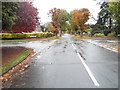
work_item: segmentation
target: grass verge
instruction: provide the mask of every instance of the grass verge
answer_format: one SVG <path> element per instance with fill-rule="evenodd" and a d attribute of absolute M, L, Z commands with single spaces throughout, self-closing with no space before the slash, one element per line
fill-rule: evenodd
<path fill-rule="evenodd" d="M 59 37 L 50 37 L 52 38 L 48 38 L 48 40 L 53 40 L 61 38 Z"/>
<path fill-rule="evenodd" d="M 74 36 L 73 34 L 73 37 L 80 39 L 86 40 L 87 39 L 91 39 L 91 37 L 87 36 L 79 37 L 81 36 Z"/>
<path fill-rule="evenodd" d="M 24 50 L 15 58 L 11 60 L 10 61 L 10 62 L 1 66 L 0 67 L 0 73 L 3 74 L 5 73 L 10 69 L 16 65 L 27 57 L 30 53 L 29 49 L 26 49 Z"/>
<path fill-rule="evenodd" d="M 118 40 L 118 37 L 114 37 L 106 36 L 91 36 L 93 37 L 87 36 L 83 36 L 83 37 L 72 35 L 73 37 L 84 40 L 90 39 L 94 39 L 107 40 Z"/>

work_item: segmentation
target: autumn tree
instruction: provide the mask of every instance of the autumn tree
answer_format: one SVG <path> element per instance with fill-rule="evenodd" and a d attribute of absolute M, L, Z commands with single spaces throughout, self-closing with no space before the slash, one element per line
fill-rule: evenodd
<path fill-rule="evenodd" d="M 83 34 L 84 26 L 88 19 L 89 19 L 90 13 L 88 9 L 87 8 L 83 8 L 79 10 L 74 10 L 73 9 L 71 18 L 73 22 L 77 25 L 80 31 L 80 35 L 82 38 Z"/>
<path fill-rule="evenodd" d="M 58 26 L 59 28 L 58 24 L 54 23 L 56 22 L 51 22 L 51 23 L 53 27 L 51 32 L 55 34 L 56 36 L 60 33 L 59 32 Z"/>
<path fill-rule="evenodd" d="M 73 31 L 76 36 L 78 28 L 77 26 L 73 20 L 72 19 L 72 15 L 73 11 L 71 11 L 70 14 L 70 22 L 69 20 L 70 26 L 70 31 L 73 35 Z"/>
<path fill-rule="evenodd" d="M 35 30 L 37 25 L 39 24 L 38 19 L 39 19 L 37 15 L 38 14 L 37 9 L 33 6 L 32 2 L 19 2 L 19 7 L 17 11 L 17 16 L 19 16 L 19 19 L 15 22 L 17 23 L 13 26 L 12 30 L 13 28 L 13 32 L 21 33 L 22 32 L 31 32 Z"/>
<path fill-rule="evenodd" d="M 60 36 L 62 34 L 62 30 L 64 30 L 65 29 L 66 21 L 70 20 L 69 19 L 69 15 L 66 10 L 54 8 L 55 9 L 51 9 L 49 12 L 49 14 L 52 18 L 52 23 L 51 21 L 52 24 L 56 29 L 57 30 L 60 32 Z"/>
<path fill-rule="evenodd" d="M 46 24 L 46 28 L 48 32 L 52 32 L 53 28 L 54 28 L 51 22 L 47 22 Z"/>

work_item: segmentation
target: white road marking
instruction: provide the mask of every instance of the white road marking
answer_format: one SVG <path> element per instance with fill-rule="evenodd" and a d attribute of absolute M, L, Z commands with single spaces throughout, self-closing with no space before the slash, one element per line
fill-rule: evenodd
<path fill-rule="evenodd" d="M 72 44 L 73 48 L 76 50 L 75 46 Z"/>
<path fill-rule="evenodd" d="M 87 72 L 95 85 L 95 86 L 99 86 L 97 87 L 101 86 L 99 84 L 92 73 L 87 65 L 84 61 L 82 57 L 81 57 L 79 53 L 76 54 L 79 56 L 79 57 Z"/>
<path fill-rule="evenodd" d="M 77 54 L 79 57 L 81 61 L 87 72 L 94 84 L 94 85 L 99 87 L 100 86 L 96 79 L 92 73 L 87 65 L 84 61 L 83 59 L 77 51 Z M 72 45 L 75 50 L 77 49 L 75 47 L 73 43 Z"/>
<path fill-rule="evenodd" d="M 34 56 L 40 52 L 41 50 L 41 49 L 33 55 Z"/>
<path fill-rule="evenodd" d="M 95 45 L 109 50 L 114 52 L 118 52 L 117 51 L 108 47 L 104 45 L 104 46 L 95 42 L 93 42 L 90 40 L 91 41 L 86 41 L 88 42 Z"/>

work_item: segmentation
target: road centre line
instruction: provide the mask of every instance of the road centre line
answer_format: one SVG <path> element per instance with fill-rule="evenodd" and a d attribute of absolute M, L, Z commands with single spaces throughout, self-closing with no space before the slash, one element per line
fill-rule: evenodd
<path fill-rule="evenodd" d="M 95 86 L 99 86 L 99 84 L 92 73 L 89 68 L 86 64 L 83 59 L 78 52 L 77 54 L 79 57 L 81 61 L 89 75 L 95 85 Z"/>
<path fill-rule="evenodd" d="M 100 86 L 96 79 L 87 65 L 84 61 L 83 59 L 77 51 L 77 54 L 82 63 L 86 70 L 88 74 L 93 82 L 95 86 L 99 87 Z M 73 48 L 76 49 L 74 45 L 72 43 Z"/>
<path fill-rule="evenodd" d="M 76 50 L 75 46 L 72 44 L 73 48 Z"/>

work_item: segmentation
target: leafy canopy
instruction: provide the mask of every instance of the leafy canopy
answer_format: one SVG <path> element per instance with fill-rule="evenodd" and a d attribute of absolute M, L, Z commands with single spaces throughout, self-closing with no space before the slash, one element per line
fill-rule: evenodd
<path fill-rule="evenodd" d="M 2 30 L 11 30 L 13 25 L 15 24 L 15 22 L 18 18 L 17 14 L 16 13 L 17 10 L 19 6 L 18 7 L 18 3 L 14 2 L 2 2 Z"/>

